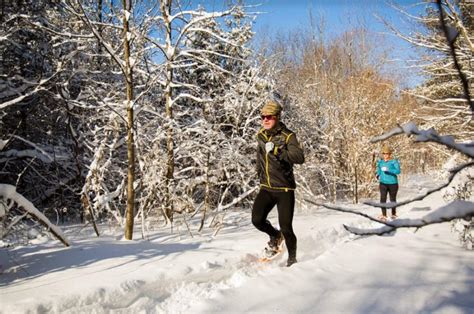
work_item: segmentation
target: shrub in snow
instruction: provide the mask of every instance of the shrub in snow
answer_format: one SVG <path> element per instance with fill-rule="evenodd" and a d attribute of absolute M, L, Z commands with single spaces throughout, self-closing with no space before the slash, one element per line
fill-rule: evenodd
<path fill-rule="evenodd" d="M 474 237 L 474 225 L 472 217 L 471 219 L 459 219 L 452 222 L 452 228 L 453 232 L 458 233 L 459 240 L 466 249 L 471 250 L 473 249 Z"/>
<path fill-rule="evenodd" d="M 443 198 L 448 201 L 457 199 L 460 200 L 473 200 L 474 198 L 473 190 L 474 184 L 474 169 L 467 169 L 462 171 L 452 184 L 443 195 Z M 452 231 L 458 234 L 458 237 L 462 245 L 469 250 L 473 250 L 474 236 L 474 221 L 472 217 L 468 218 L 452 220 Z"/>

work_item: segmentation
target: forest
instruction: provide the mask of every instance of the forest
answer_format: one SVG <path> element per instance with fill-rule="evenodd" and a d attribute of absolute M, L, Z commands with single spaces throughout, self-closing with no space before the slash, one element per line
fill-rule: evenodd
<path fill-rule="evenodd" d="M 410 174 L 425 173 L 448 166 L 454 169 L 446 181 L 473 166 L 474 150 L 473 144 L 474 4 L 468 0 L 424 1 L 426 7 L 422 16 L 412 16 L 393 3 L 393 8 L 409 22 L 412 31 L 407 35 L 386 20 L 387 30 L 419 49 L 419 60 L 411 60 L 405 68 L 389 67 L 389 52 L 380 44 L 385 39 L 374 37 L 362 24 L 330 40 L 322 20 L 314 18 L 311 28 L 263 38 L 254 32 L 255 8 L 242 1 L 230 1 L 226 10 L 212 11 L 176 0 L 150 1 L 132 0 L 2 0 L 0 4 L 0 238 L 3 246 L 25 244 L 37 233 L 52 233 L 66 245 L 70 244 L 61 235 L 60 225 L 79 223 L 91 225 L 99 237 L 103 225 L 119 226 L 129 241 L 133 238 L 135 228 L 144 237 L 152 229 L 183 227 L 194 233 L 211 228 L 216 234 L 223 226 L 228 211 L 245 210 L 250 207 L 259 185 L 255 170 L 255 135 L 260 125 L 259 109 L 270 99 L 282 104 L 284 122 L 297 133 L 306 155 L 306 164 L 296 167 L 297 202 L 335 203 L 344 201 L 356 204 L 376 197 L 375 165 L 382 143 L 390 144 L 403 166 L 402 180 Z M 470 200 L 474 181 L 468 174 L 452 196 L 453 200 Z M 473 228 L 472 209 L 452 218 L 462 222 L 462 233 L 467 240 Z M 417 86 L 407 86 L 406 71 L 418 71 L 423 78 Z"/>

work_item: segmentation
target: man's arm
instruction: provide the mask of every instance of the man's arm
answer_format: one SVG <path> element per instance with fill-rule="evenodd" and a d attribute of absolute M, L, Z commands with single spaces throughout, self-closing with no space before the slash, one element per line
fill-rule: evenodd
<path fill-rule="evenodd" d="M 296 135 L 294 133 L 290 135 L 287 145 L 284 146 L 280 148 L 281 152 L 279 152 L 278 158 L 287 162 L 291 164 L 300 164 L 304 163 L 305 159 L 304 156 L 304 152 L 300 144 L 297 139 Z"/>

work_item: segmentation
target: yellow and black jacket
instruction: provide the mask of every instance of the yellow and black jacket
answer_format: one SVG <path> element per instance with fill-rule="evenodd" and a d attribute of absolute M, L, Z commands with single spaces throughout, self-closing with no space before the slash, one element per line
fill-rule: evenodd
<path fill-rule="evenodd" d="M 266 130 L 262 127 L 257 134 L 257 140 L 258 144 L 257 151 L 257 171 L 262 188 L 274 191 L 283 191 L 294 190 L 296 186 L 293 170 L 293 164 L 304 164 L 304 153 L 294 133 L 288 129 L 283 123 L 279 122 L 277 126 L 271 130 Z M 267 153 L 265 149 L 266 142 L 273 142 L 274 146 L 273 150 Z"/>

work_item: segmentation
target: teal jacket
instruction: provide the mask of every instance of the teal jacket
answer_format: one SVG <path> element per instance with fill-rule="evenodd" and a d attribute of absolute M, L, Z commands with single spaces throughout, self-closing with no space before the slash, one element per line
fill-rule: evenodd
<path fill-rule="evenodd" d="M 400 173 L 400 165 L 398 160 L 396 159 L 391 159 L 387 161 L 381 159 L 377 162 L 377 166 L 376 173 L 380 183 L 387 184 L 397 184 L 398 182 L 397 175 L 401 174 Z"/>

